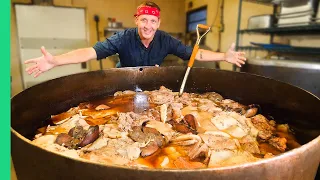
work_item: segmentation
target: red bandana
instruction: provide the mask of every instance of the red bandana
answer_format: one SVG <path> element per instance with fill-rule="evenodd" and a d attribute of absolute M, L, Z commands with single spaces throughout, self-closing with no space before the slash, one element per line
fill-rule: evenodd
<path fill-rule="evenodd" d="M 137 10 L 136 14 L 133 16 L 137 17 L 141 15 L 153 15 L 159 18 L 160 18 L 160 12 L 157 8 L 146 6 L 141 6 L 143 7 L 139 7 Z"/>

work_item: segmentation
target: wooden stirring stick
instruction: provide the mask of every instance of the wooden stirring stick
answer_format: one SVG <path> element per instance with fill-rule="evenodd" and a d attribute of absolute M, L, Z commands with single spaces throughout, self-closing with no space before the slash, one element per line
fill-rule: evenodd
<path fill-rule="evenodd" d="M 185 86 L 190 70 L 192 67 L 194 63 L 195 57 L 198 51 L 200 42 L 203 37 L 210 31 L 211 27 L 202 24 L 198 24 L 196 29 L 197 35 L 197 40 L 195 44 L 193 49 L 192 54 L 188 63 L 188 66 L 183 80 L 180 88 L 179 95 L 183 95 L 182 94 L 184 90 Z M 206 31 L 200 38 L 199 32 L 199 28 L 207 30 Z"/>

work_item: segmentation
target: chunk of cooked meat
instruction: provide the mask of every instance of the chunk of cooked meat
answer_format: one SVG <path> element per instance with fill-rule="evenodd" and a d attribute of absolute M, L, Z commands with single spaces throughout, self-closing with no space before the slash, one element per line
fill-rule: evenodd
<path fill-rule="evenodd" d="M 286 147 L 287 140 L 284 138 L 276 137 L 272 137 L 274 138 L 269 139 L 269 143 L 276 148 L 282 152 L 284 152 L 286 150 L 287 146 Z"/>
<path fill-rule="evenodd" d="M 225 99 L 220 102 L 220 106 L 222 106 L 224 110 L 229 111 L 234 111 L 241 114 L 242 115 L 244 115 L 246 112 L 247 107 L 233 100 L 229 99 Z"/>
<path fill-rule="evenodd" d="M 99 149 L 105 146 L 107 146 L 109 140 L 110 139 L 104 136 L 100 136 L 98 139 L 91 144 L 87 146 L 86 146 L 82 149 L 85 151 L 91 151 Z"/>
<path fill-rule="evenodd" d="M 80 148 L 81 147 L 85 146 L 93 142 L 97 139 L 99 138 L 100 134 L 99 126 L 97 125 L 95 126 L 90 126 L 86 133 L 85 137 L 83 139 L 79 144 Z"/>
<path fill-rule="evenodd" d="M 152 142 L 154 141 L 150 142 L 147 146 L 140 148 L 141 150 L 141 156 L 144 157 L 149 156 L 156 152 L 159 148 L 159 147 L 156 142 Z"/>
<path fill-rule="evenodd" d="M 103 129 L 103 135 L 104 137 L 113 139 L 120 138 L 123 136 L 127 136 L 128 135 L 124 132 L 119 131 L 117 125 L 115 124 L 106 124 Z"/>
<path fill-rule="evenodd" d="M 261 143 L 260 145 L 259 143 L 260 154 L 264 155 L 268 153 L 272 153 L 273 155 L 277 155 L 281 153 L 280 151 L 273 146 L 267 143 Z"/>
<path fill-rule="evenodd" d="M 192 160 L 198 157 L 205 156 L 203 157 L 208 157 L 209 151 L 209 149 L 207 145 L 206 144 L 202 144 L 201 147 L 199 144 L 195 144 L 193 148 L 189 151 L 188 155 L 191 160 Z"/>
<path fill-rule="evenodd" d="M 258 160 L 258 158 L 254 157 L 251 153 L 244 151 L 236 151 L 230 152 L 224 151 L 226 152 L 212 152 L 211 157 L 215 161 L 211 161 L 211 158 L 210 160 L 209 167 L 224 166 L 228 166 L 232 165 L 245 163 L 249 162 L 253 162 Z"/>
<path fill-rule="evenodd" d="M 165 145 L 165 141 L 161 134 L 160 133 L 160 132 L 153 128 L 147 127 L 143 127 L 142 130 L 146 135 L 146 137 L 148 140 L 156 142 L 156 144 L 160 147 L 164 146 Z"/>
<path fill-rule="evenodd" d="M 68 148 L 72 148 L 72 142 L 73 138 L 69 135 L 65 133 L 62 133 L 58 135 L 54 143 L 55 143 Z"/>
<path fill-rule="evenodd" d="M 129 113 L 118 113 L 118 125 L 119 129 L 120 129 L 126 132 L 130 130 L 131 130 L 132 127 L 137 126 L 141 126 L 143 122 L 144 122 L 150 119 L 148 116 L 144 115 L 143 116 L 132 112 L 127 112 Z"/>
<path fill-rule="evenodd" d="M 85 135 L 85 131 L 82 126 L 76 126 L 72 128 L 71 128 L 68 133 L 68 135 L 74 138 L 80 139 L 84 137 Z"/>
<path fill-rule="evenodd" d="M 83 126 L 84 130 L 85 129 L 89 128 L 89 126 L 86 122 L 79 114 L 77 114 L 71 117 L 71 118 L 60 124 L 55 126 L 48 126 L 46 129 L 45 135 L 46 134 L 53 134 L 68 133 L 70 129 L 78 125 Z"/>
<path fill-rule="evenodd" d="M 84 153 L 81 156 L 82 158 L 87 159 L 94 162 L 111 165 L 128 165 L 128 162 L 129 164 L 131 160 L 137 159 L 140 155 L 141 150 L 140 152 L 139 144 L 134 142 L 134 141 L 129 138 L 122 138 L 118 139 L 109 139 L 107 145 L 98 149 Z"/>
<path fill-rule="evenodd" d="M 163 86 L 161 86 L 159 90 L 151 91 L 149 95 L 149 102 L 157 104 L 161 104 L 172 103 L 174 102 L 174 99 L 175 93 L 172 92 L 172 90 L 168 89 Z"/>
<path fill-rule="evenodd" d="M 168 115 L 168 109 L 167 104 L 162 104 L 160 107 L 160 118 L 161 122 L 165 123 L 166 122 L 168 118 L 167 119 Z"/>
<path fill-rule="evenodd" d="M 173 162 L 176 167 L 176 168 L 191 169 L 205 168 L 206 166 L 206 165 L 200 162 L 196 162 L 188 161 L 186 158 L 180 157 L 178 158 Z"/>
<path fill-rule="evenodd" d="M 264 158 L 270 158 L 275 156 L 271 153 L 266 153 L 264 156 Z"/>
<path fill-rule="evenodd" d="M 201 137 L 205 144 L 207 144 L 210 149 L 219 150 L 223 150 L 227 149 L 232 150 L 238 148 L 237 143 L 235 139 L 231 139 L 230 135 L 229 137 L 228 137 L 218 134 L 199 134 L 200 138 Z"/>
<path fill-rule="evenodd" d="M 185 105 L 191 105 L 192 103 L 192 95 L 188 93 L 186 93 L 184 92 L 181 96 L 177 95 L 176 97 L 175 95 L 175 100 L 173 101 L 184 104 Z"/>
<path fill-rule="evenodd" d="M 183 104 L 181 103 L 172 103 L 171 102 L 170 107 L 172 110 L 172 118 L 175 120 L 180 120 L 182 118 L 182 114 L 181 109 L 183 108 Z"/>
<path fill-rule="evenodd" d="M 80 147 L 83 147 L 89 144 L 94 142 L 95 140 L 99 138 L 99 132 L 100 134 L 99 126 L 90 126 L 88 130 L 83 130 L 82 126 L 76 126 L 70 130 L 68 134 L 64 133 L 59 134 L 55 142 L 56 143 L 60 145 L 62 145 L 69 148 L 70 149 L 72 148 L 76 149 Z"/>
<path fill-rule="evenodd" d="M 127 137 L 122 137 L 124 138 L 114 139 L 110 139 L 106 147 L 111 149 L 114 151 L 116 151 L 116 154 L 129 159 L 137 159 L 139 156 L 141 151 L 140 150 L 140 144 L 134 141 Z M 101 150 L 103 150 L 102 148 Z"/>
<path fill-rule="evenodd" d="M 160 132 L 153 128 L 147 127 L 143 126 L 145 127 L 142 127 L 142 131 L 147 134 L 147 133 L 151 133 L 157 135 L 161 136 L 159 135 L 161 135 Z"/>
<path fill-rule="evenodd" d="M 141 148 L 141 156 L 146 157 L 144 156 L 148 156 L 152 154 L 160 148 L 158 147 L 161 147 L 165 145 L 165 140 L 160 133 L 160 132 L 153 128 L 148 127 L 144 127 L 136 126 L 132 128 L 132 131 L 129 131 L 129 137 L 133 140 L 140 143 L 147 144 L 146 146 Z"/>
<path fill-rule="evenodd" d="M 271 126 L 275 127 L 276 126 L 276 122 L 274 120 L 270 120 L 269 123 Z"/>
<path fill-rule="evenodd" d="M 55 143 L 54 143 L 56 139 L 57 136 L 55 135 L 44 135 L 32 141 L 32 145 L 33 144 L 39 147 L 46 149 L 46 150 L 55 152 L 59 154 L 66 155 L 64 156 L 75 158 L 79 158 L 78 151 L 73 149 L 69 149 L 63 146 L 59 145 Z"/>
<path fill-rule="evenodd" d="M 208 166 L 209 168 L 213 167 L 217 167 L 221 166 L 220 163 L 228 159 L 233 157 L 235 153 L 234 151 L 228 150 L 220 150 L 218 151 L 212 151 L 210 156 L 210 160 Z"/>
<path fill-rule="evenodd" d="M 246 110 L 245 117 L 249 118 L 255 116 L 257 114 L 258 110 L 259 109 L 255 107 L 251 107 L 253 108 L 248 108 L 250 109 Z"/>
<path fill-rule="evenodd" d="M 184 116 L 184 119 L 192 129 L 196 130 L 196 123 L 197 125 L 195 117 L 191 114 L 188 114 Z"/>
<path fill-rule="evenodd" d="M 222 111 L 222 110 L 217 104 L 212 101 L 208 99 L 206 99 L 196 98 L 195 101 L 197 102 L 197 106 L 199 111 L 204 111 L 212 113 L 217 113 Z"/>
<path fill-rule="evenodd" d="M 179 145 L 186 146 L 192 145 L 198 143 L 202 142 L 201 141 L 201 140 L 200 136 L 192 134 L 184 134 L 186 135 L 181 135 L 176 137 L 172 139 L 171 138 L 171 143 L 175 145 Z"/>
<path fill-rule="evenodd" d="M 184 120 L 179 121 L 181 122 L 176 122 L 175 120 L 171 120 L 167 122 L 172 125 L 173 129 L 174 130 L 181 133 L 185 134 L 190 133 L 197 134 L 197 131 L 189 126 L 189 124 Z"/>
<path fill-rule="evenodd" d="M 134 126 L 132 129 L 132 131 L 128 131 L 128 136 L 133 140 L 137 142 L 144 143 L 147 141 L 146 136 L 146 134 L 142 132 L 142 130 L 140 126 Z"/>
<path fill-rule="evenodd" d="M 172 137 L 176 132 L 173 130 L 171 125 L 167 123 L 163 123 L 158 121 L 152 120 L 151 120 L 147 122 L 145 126 L 148 127 L 150 127 L 155 129 L 161 133 L 161 134 L 165 136 L 166 143 L 167 142 L 169 142 Z"/>
<path fill-rule="evenodd" d="M 104 104 L 102 104 L 98 105 L 95 109 L 96 110 L 105 110 L 110 108 L 110 107 Z"/>
<path fill-rule="evenodd" d="M 149 109 L 147 113 L 147 116 L 151 119 L 158 121 L 161 121 L 161 112 L 160 112 L 156 109 Z"/>
<path fill-rule="evenodd" d="M 201 98 L 205 98 L 210 100 L 214 102 L 221 102 L 224 98 L 219 94 L 215 92 L 208 92 L 200 95 Z"/>
<path fill-rule="evenodd" d="M 259 146 L 257 145 L 259 145 L 256 140 L 257 139 L 255 139 L 251 136 L 248 135 L 239 140 L 241 146 L 243 150 L 247 151 L 254 154 L 260 154 Z"/>
<path fill-rule="evenodd" d="M 124 90 L 126 91 L 118 91 L 114 93 L 114 95 L 115 97 L 120 96 L 129 95 L 133 95 L 137 93 L 134 91 L 128 90 Z"/>
<path fill-rule="evenodd" d="M 226 132 L 234 137 L 239 138 L 241 138 L 248 134 L 248 132 L 250 129 L 247 125 L 245 121 L 246 120 L 239 117 L 243 117 L 238 114 L 233 112 L 232 113 L 226 112 L 222 112 L 220 113 L 211 119 L 211 122 L 220 130 L 224 130 L 222 131 Z"/>
<path fill-rule="evenodd" d="M 269 124 L 268 119 L 263 116 L 264 115 L 259 114 L 251 118 L 252 123 L 256 129 L 257 128 L 259 130 L 258 137 L 262 139 L 262 140 L 266 140 L 270 139 L 272 135 L 275 130 L 275 128 Z"/>
<path fill-rule="evenodd" d="M 288 133 L 289 132 L 289 128 L 288 124 L 280 124 L 276 126 L 277 131 L 279 132 Z"/>

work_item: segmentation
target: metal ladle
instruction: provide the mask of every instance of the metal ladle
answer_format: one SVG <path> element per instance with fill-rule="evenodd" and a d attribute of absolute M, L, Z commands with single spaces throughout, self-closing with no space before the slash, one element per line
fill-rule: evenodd
<path fill-rule="evenodd" d="M 190 70 L 192 67 L 194 63 L 195 57 L 198 51 L 200 42 L 203 37 L 210 31 L 211 27 L 202 24 L 198 24 L 196 29 L 197 35 L 197 40 L 195 44 L 193 49 L 192 54 L 188 63 L 188 67 L 186 71 L 185 75 L 180 88 L 179 95 L 183 95 L 182 94 L 184 90 L 185 86 Z M 199 33 L 199 28 L 207 30 L 206 31 L 206 32 L 200 36 Z"/>

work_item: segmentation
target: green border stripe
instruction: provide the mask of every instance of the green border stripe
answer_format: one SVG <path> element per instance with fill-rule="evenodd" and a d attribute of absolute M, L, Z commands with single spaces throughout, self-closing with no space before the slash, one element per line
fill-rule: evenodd
<path fill-rule="evenodd" d="M 1 16 L 0 15 L 1 21 L 0 19 L 1 25 L 0 31 L 1 41 L 1 67 L 0 76 L 1 80 L 0 97 L 1 102 L 0 105 L 1 114 L 0 127 L 1 128 L 0 132 L 1 142 L 0 154 L 1 162 L 0 160 L 1 165 L 0 170 L 1 168 L 1 179 L 10 179 L 10 0 L 0 0 Z"/>

